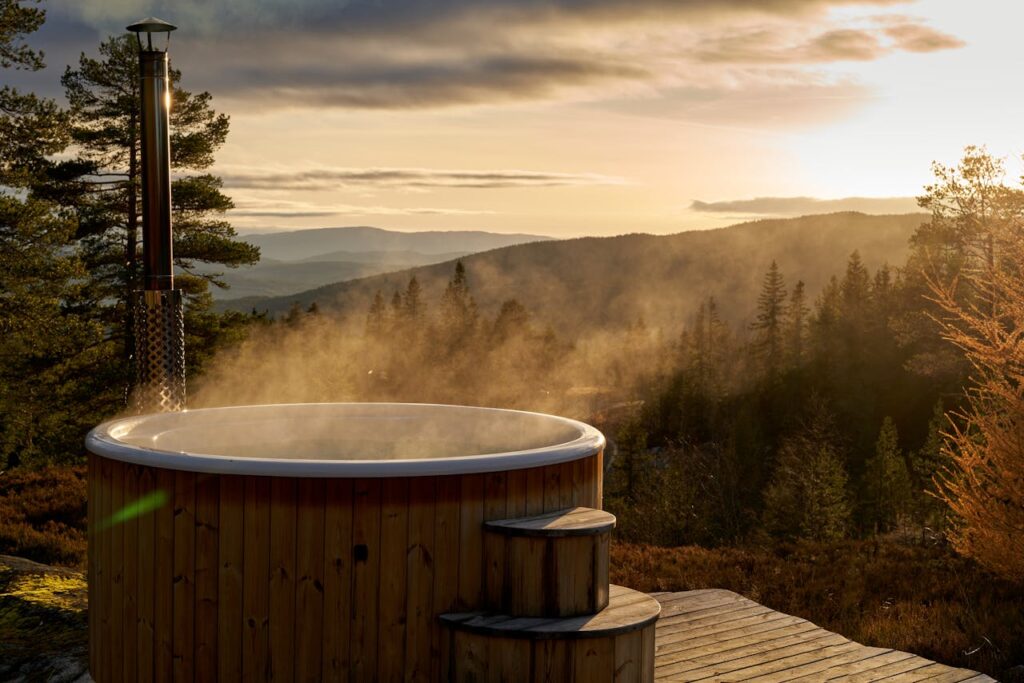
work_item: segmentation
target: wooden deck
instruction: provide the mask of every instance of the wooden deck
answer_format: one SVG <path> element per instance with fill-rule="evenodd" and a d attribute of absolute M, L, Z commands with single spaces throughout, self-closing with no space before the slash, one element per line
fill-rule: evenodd
<path fill-rule="evenodd" d="M 905 652 L 861 645 L 799 618 L 774 611 L 730 591 L 713 589 L 683 592 L 651 594 L 663 605 L 656 632 L 655 679 L 659 681 L 752 681 L 771 683 L 786 681 L 885 681 L 889 683 L 924 681 L 931 683 L 980 683 L 995 680 L 978 672 L 941 665 Z"/>

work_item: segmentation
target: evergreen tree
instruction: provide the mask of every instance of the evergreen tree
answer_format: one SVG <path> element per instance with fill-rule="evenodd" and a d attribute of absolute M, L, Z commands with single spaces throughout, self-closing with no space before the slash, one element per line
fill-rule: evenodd
<path fill-rule="evenodd" d="M 404 318 L 408 323 L 415 324 L 421 323 L 426 314 L 425 305 L 422 299 L 422 290 L 416 277 L 412 276 L 401 299 L 402 313 Z"/>
<path fill-rule="evenodd" d="M 777 536 L 824 541 L 836 540 L 845 536 L 849 525 L 850 512 L 846 489 L 847 479 L 842 456 L 836 445 L 836 430 L 831 417 L 820 406 L 810 422 L 801 430 L 785 439 L 779 451 L 773 476 L 764 493 L 765 504 L 764 521 L 767 530 Z"/>
<path fill-rule="evenodd" d="M 492 327 L 492 337 L 499 342 L 525 335 L 529 330 L 529 312 L 517 299 L 509 299 L 503 303 L 495 320 Z"/>
<path fill-rule="evenodd" d="M 937 482 L 939 475 L 949 466 L 949 459 L 944 450 L 944 441 L 943 432 L 950 425 L 943 407 L 943 403 L 940 399 L 934 406 L 932 416 L 928 424 L 927 436 L 924 443 L 920 449 L 910 454 L 910 470 L 912 485 L 912 496 L 914 517 L 921 526 L 922 536 L 926 529 L 939 530 L 944 529 L 947 507 L 938 495 Z"/>
<path fill-rule="evenodd" d="M 90 295 L 97 303 L 103 320 L 113 328 L 131 331 L 130 293 L 140 287 L 141 165 L 139 111 L 138 45 L 133 36 L 127 35 L 106 39 L 99 47 L 100 60 L 81 55 L 77 69 L 68 68 L 62 79 L 70 109 L 74 159 L 56 164 L 49 174 L 49 181 L 34 188 L 38 194 L 50 197 L 74 209 L 78 218 L 77 234 L 89 272 Z M 181 72 L 170 70 L 172 102 L 170 112 L 171 164 L 176 176 L 172 186 L 176 286 L 186 292 L 186 325 L 201 338 L 215 333 L 208 325 L 217 318 L 208 314 L 212 304 L 207 284 L 218 282 L 216 273 L 197 268 L 201 264 L 217 264 L 232 267 L 258 261 L 258 248 L 235 239 L 235 231 L 222 215 L 234 205 L 221 191 L 221 179 L 205 172 L 213 163 L 215 151 L 225 142 L 229 118 L 210 109 L 210 93 L 193 94 L 180 88 Z M 200 349 L 186 347 L 193 365 Z M 125 354 L 132 352 L 130 341 L 125 339 Z"/>
<path fill-rule="evenodd" d="M 471 334 L 476 324 L 478 316 L 476 304 L 470 293 L 466 272 L 462 260 L 456 262 L 453 276 L 449 281 L 441 300 L 441 323 L 443 331 L 450 341 L 466 337 Z"/>
<path fill-rule="evenodd" d="M 786 293 L 783 277 L 779 270 L 777 263 L 773 260 L 763 280 L 762 288 L 757 301 L 758 306 L 756 319 L 751 326 L 756 335 L 754 343 L 766 374 L 770 377 L 776 376 L 782 364 L 782 343 Z"/>
<path fill-rule="evenodd" d="M 382 292 L 377 290 L 368 312 L 365 325 L 364 332 L 367 337 L 376 338 L 381 336 L 384 332 L 386 328 L 386 313 L 384 299 Z"/>
<path fill-rule="evenodd" d="M 891 418 L 887 416 L 883 421 L 876 446 L 875 455 L 867 461 L 865 477 L 865 503 L 868 510 L 867 522 L 874 528 L 875 532 L 895 529 L 910 507 L 911 486 L 905 460 L 898 444 L 898 432 Z"/>
<path fill-rule="evenodd" d="M 801 280 L 795 284 L 789 298 L 785 313 L 785 328 L 786 354 L 791 367 L 800 367 L 804 361 L 806 350 L 807 325 L 809 310 L 806 304 L 805 283 Z"/>

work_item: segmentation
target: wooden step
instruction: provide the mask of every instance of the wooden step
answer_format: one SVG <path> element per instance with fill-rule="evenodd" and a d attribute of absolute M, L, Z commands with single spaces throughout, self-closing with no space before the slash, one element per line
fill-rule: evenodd
<path fill-rule="evenodd" d="M 610 533 L 615 524 L 615 516 L 600 510 L 578 507 L 531 517 L 484 522 L 485 599 L 484 609 L 526 617 L 563 617 L 595 614 L 608 606 L 608 549 Z"/>
<path fill-rule="evenodd" d="M 613 584 L 608 607 L 595 615 L 559 618 L 521 617 L 483 612 L 444 614 L 440 618 L 444 626 L 441 680 L 459 683 L 490 681 L 521 681 L 525 683 L 548 681 L 571 683 L 651 683 L 654 673 L 654 631 L 661 606 L 653 597 Z"/>

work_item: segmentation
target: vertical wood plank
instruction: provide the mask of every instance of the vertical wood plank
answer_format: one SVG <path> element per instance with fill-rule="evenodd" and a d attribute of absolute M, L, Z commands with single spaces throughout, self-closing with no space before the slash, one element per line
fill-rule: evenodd
<path fill-rule="evenodd" d="M 516 518 L 526 516 L 527 470 L 514 470 L 507 473 L 507 511 L 506 513 L 508 518 Z"/>
<path fill-rule="evenodd" d="M 138 594 L 138 559 L 137 548 L 139 536 L 139 522 L 137 513 L 129 512 L 124 522 L 124 540 L 123 545 L 124 567 L 123 643 L 124 653 L 122 660 L 123 680 L 135 682 L 138 664 L 137 598 Z M 123 468 L 125 473 L 124 482 L 124 502 L 126 507 L 135 505 L 139 497 L 139 466 L 127 464 Z"/>
<path fill-rule="evenodd" d="M 575 460 L 558 465 L 560 480 L 560 498 L 559 507 L 563 509 L 573 507 L 574 478 Z"/>
<path fill-rule="evenodd" d="M 382 504 L 380 541 L 381 549 L 381 584 L 379 596 L 379 621 L 378 626 L 380 682 L 399 681 L 403 679 L 407 613 L 406 600 L 409 510 L 409 478 L 385 478 L 382 483 Z"/>
<path fill-rule="evenodd" d="M 242 654 L 243 600 L 244 483 L 242 477 L 231 475 L 220 475 L 220 482 L 218 584 L 218 682 L 225 683 L 241 681 Z"/>
<path fill-rule="evenodd" d="M 526 506 L 525 515 L 530 516 L 542 513 L 545 509 L 544 501 L 545 479 L 545 467 L 535 467 L 526 470 L 527 485 L 526 498 Z"/>
<path fill-rule="evenodd" d="M 323 585 L 324 553 L 325 497 L 326 485 L 324 479 L 306 479 L 298 481 L 298 501 L 296 511 L 296 540 L 297 544 L 295 602 L 295 612 L 297 619 L 295 631 L 295 680 L 299 683 L 311 683 L 319 681 L 322 673 L 322 649 L 324 606 Z"/>
<path fill-rule="evenodd" d="M 487 640 L 489 645 L 487 656 L 489 680 L 499 683 L 521 683 L 530 680 L 530 651 L 531 643 L 529 639 L 504 639 L 492 638 Z"/>
<path fill-rule="evenodd" d="M 352 482 L 346 479 L 331 479 L 326 482 L 325 521 L 324 616 L 323 651 L 323 681 L 335 683 L 348 680 L 349 670 L 350 622 L 352 607 Z"/>
<path fill-rule="evenodd" d="M 573 660 L 568 645 L 569 641 L 550 639 L 532 641 L 532 662 L 531 683 L 562 683 L 575 680 L 573 676 Z"/>
<path fill-rule="evenodd" d="M 484 475 L 480 474 L 461 475 L 459 574 L 458 604 L 460 609 L 470 610 L 480 608 L 482 600 L 483 574 L 482 524 L 484 520 Z"/>
<path fill-rule="evenodd" d="M 194 680 L 195 591 L 195 483 L 196 473 L 177 471 L 175 475 L 174 503 L 173 608 L 173 679 L 175 683 L 186 683 Z"/>
<path fill-rule="evenodd" d="M 483 533 L 482 538 L 485 563 L 484 570 L 484 602 L 481 606 L 490 609 L 500 609 L 503 587 L 503 581 L 505 570 L 505 539 L 494 533 Z M 484 513 L 485 520 L 494 520 L 507 518 L 507 505 L 508 477 L 504 471 L 485 474 Z"/>
<path fill-rule="evenodd" d="M 120 519 L 125 503 L 124 496 L 125 464 L 116 460 L 111 460 L 111 511 L 110 516 L 111 568 L 110 625 L 107 635 L 111 652 L 111 664 L 108 674 L 108 680 L 117 683 L 123 682 L 124 631 L 124 522 Z"/>
<path fill-rule="evenodd" d="M 642 652 L 641 681 L 652 681 L 654 677 L 655 663 L 655 644 L 656 628 L 655 623 L 642 629 Z"/>
<path fill-rule="evenodd" d="M 196 680 L 200 683 L 217 681 L 218 593 L 219 514 L 220 479 L 218 475 L 198 474 L 196 486 L 196 552 L 195 575 L 196 606 L 195 625 L 195 658 Z"/>
<path fill-rule="evenodd" d="M 293 682 L 296 665 L 293 646 L 297 637 L 296 604 L 296 505 L 296 484 L 294 479 L 276 477 L 271 480 L 270 519 L 270 611 L 269 638 L 271 677 L 275 681 Z"/>
<path fill-rule="evenodd" d="M 154 680 L 158 682 L 172 681 L 173 671 L 173 611 L 175 546 L 174 525 L 175 476 L 173 471 L 162 468 L 156 468 L 156 486 L 165 502 L 155 512 L 155 520 L 156 544 L 154 557 L 154 629 L 156 637 L 154 651 Z"/>
<path fill-rule="evenodd" d="M 602 609 L 609 604 L 609 552 L 610 532 L 595 537 L 594 561 L 593 574 L 595 582 L 594 593 L 597 608 Z"/>
<path fill-rule="evenodd" d="M 572 641 L 574 656 L 573 664 L 575 680 L 597 683 L 611 683 L 614 675 L 615 653 L 614 638 L 589 638 Z"/>
<path fill-rule="evenodd" d="M 269 479 L 262 477 L 245 477 L 243 565 L 243 609 L 244 619 L 242 657 L 242 679 L 247 682 L 267 680 L 269 672 L 269 596 L 268 592 L 270 511 L 269 498 Z"/>
<path fill-rule="evenodd" d="M 156 516 L 155 511 L 149 511 L 140 517 L 138 524 L 138 544 L 136 548 L 138 571 L 137 618 L 137 640 L 138 652 L 136 673 L 134 679 L 140 683 L 149 683 L 153 680 L 155 643 L 154 602 L 156 528 L 155 524 Z M 147 500 L 153 500 L 159 495 L 156 490 L 156 471 L 150 467 L 140 467 L 138 495 Z"/>
<path fill-rule="evenodd" d="M 494 680 L 489 677 L 488 667 L 489 661 L 489 638 L 466 631 L 458 631 L 454 633 L 453 663 L 454 672 L 453 681 L 471 683 Z"/>
<path fill-rule="evenodd" d="M 419 477 L 411 480 L 409 486 L 409 524 L 407 557 L 406 610 L 408 626 L 405 647 L 405 681 L 425 683 L 431 680 L 431 634 L 434 629 L 439 629 L 433 608 L 433 597 L 435 549 L 435 507 L 436 477 Z"/>
<path fill-rule="evenodd" d="M 377 612 L 380 574 L 380 547 L 381 483 L 379 479 L 357 479 L 353 484 L 353 593 L 351 627 L 352 681 L 374 680 L 377 675 Z"/>
<path fill-rule="evenodd" d="M 100 479 L 98 494 L 99 500 L 97 542 L 97 574 L 99 582 L 97 596 L 98 627 L 100 636 L 97 669 L 93 674 L 96 680 L 106 680 L 109 676 L 112 655 L 108 635 L 110 631 L 111 579 L 111 541 L 110 522 L 112 489 L 111 485 L 112 467 L 110 460 L 100 457 L 99 462 Z"/>
<path fill-rule="evenodd" d="M 614 649 L 615 657 L 614 666 L 615 674 L 614 683 L 639 683 L 643 680 L 641 677 L 643 661 L 643 636 L 642 631 L 635 631 L 630 633 L 617 635 L 614 639 Z"/>
<path fill-rule="evenodd" d="M 433 558 L 434 575 L 433 596 L 433 614 L 445 613 L 455 609 L 458 592 L 458 559 L 460 555 L 459 538 L 461 507 L 459 503 L 461 480 L 460 476 L 444 476 L 436 479 L 435 516 Z M 440 677 L 434 680 L 449 680 L 443 676 L 440 665 L 445 656 L 441 649 L 446 649 L 449 660 L 452 652 L 450 645 L 451 634 L 438 627 L 435 621 L 432 628 L 431 641 L 432 675 Z"/>
<path fill-rule="evenodd" d="M 604 467 L 604 453 L 602 449 L 595 457 L 596 483 L 596 499 L 592 506 L 596 509 L 603 509 L 603 489 Z"/>
<path fill-rule="evenodd" d="M 87 458 L 87 576 L 88 622 L 89 644 L 88 654 L 90 671 L 97 675 L 97 650 L 99 630 L 97 616 L 98 606 L 97 589 L 99 581 L 96 573 L 97 567 L 97 544 L 96 537 L 98 528 L 97 501 L 97 493 L 99 486 L 98 456 L 88 452 Z"/>
<path fill-rule="evenodd" d="M 544 504 L 543 512 L 551 512 L 562 509 L 561 497 L 562 487 L 561 467 L 558 464 L 544 467 L 544 492 L 543 496 Z"/>

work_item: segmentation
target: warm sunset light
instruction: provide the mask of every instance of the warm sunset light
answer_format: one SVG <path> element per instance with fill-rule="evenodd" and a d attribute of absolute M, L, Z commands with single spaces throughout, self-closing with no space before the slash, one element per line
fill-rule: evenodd
<path fill-rule="evenodd" d="M 853 209 L 879 213 L 912 211 L 933 159 L 953 159 L 966 144 L 985 142 L 995 154 L 1014 156 L 1021 150 L 1017 134 L 1024 104 L 1004 80 L 1022 61 L 1012 48 L 1022 15 L 1014 2 L 791 0 L 773 3 L 597 0 L 582 3 L 476 2 L 291 3 L 247 3 L 178 2 L 158 9 L 195 28 L 177 38 L 172 64 L 187 73 L 190 88 L 210 90 L 232 115 L 232 136 L 216 164 L 237 205 L 231 219 L 242 229 L 358 224 L 404 229 L 486 229 L 506 232 L 537 231 L 559 236 L 640 231 L 660 233 L 725 225 L 745 218 Z M 98 38 L 140 11 L 116 2 L 49 2 L 50 16 L 38 37 L 55 72 L 77 55 L 90 32 Z"/>
<path fill-rule="evenodd" d="M 1020 0 L 141 0 L 0 0 L 0 681 L 461 683 L 1024 682 L 1024 98 Z"/>

